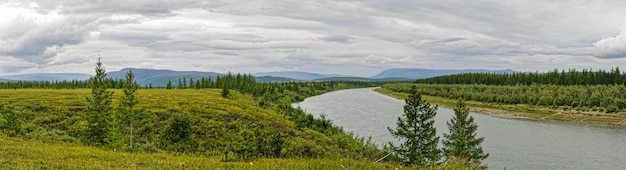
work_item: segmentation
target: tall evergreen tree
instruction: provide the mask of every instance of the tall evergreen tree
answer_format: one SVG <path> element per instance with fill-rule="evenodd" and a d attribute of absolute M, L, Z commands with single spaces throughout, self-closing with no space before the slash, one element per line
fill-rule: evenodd
<path fill-rule="evenodd" d="M 136 119 L 138 119 L 140 115 L 143 110 L 137 110 L 134 108 L 138 103 L 139 101 L 136 96 L 138 88 L 136 81 L 134 79 L 134 75 L 131 69 L 127 74 L 124 83 L 124 87 L 123 91 L 124 95 L 120 102 L 120 111 L 121 115 L 120 117 L 124 119 L 129 125 L 129 136 L 130 143 L 129 145 L 131 152 L 133 148 L 133 125 Z"/>
<path fill-rule="evenodd" d="M 443 151 L 446 156 L 446 159 L 465 159 L 469 163 L 479 163 L 488 157 L 489 153 L 484 153 L 481 144 L 484 140 L 484 137 L 476 137 L 477 125 L 474 121 L 473 117 L 469 115 L 469 109 L 461 99 L 454 109 L 455 115 L 447 124 L 450 134 L 444 134 L 443 146 L 444 145 Z"/>
<path fill-rule="evenodd" d="M 99 58 L 95 69 L 96 75 L 90 78 L 89 82 L 92 89 L 92 97 L 87 97 L 88 106 L 87 108 L 88 112 L 87 119 L 88 123 L 88 127 L 86 139 L 86 142 L 90 144 L 99 145 L 104 144 L 108 133 L 108 120 L 111 116 L 111 111 L 112 109 L 111 104 L 113 92 L 107 90 L 109 85 L 109 84 L 105 78 L 106 76 L 106 70 L 102 66 L 101 58 Z"/>
<path fill-rule="evenodd" d="M 405 101 L 404 114 L 398 118 L 395 130 L 388 127 L 388 129 L 394 138 L 399 139 L 401 145 L 397 146 L 390 142 L 389 144 L 392 150 L 405 160 L 406 165 L 416 165 L 420 166 L 436 164 L 441 158 L 441 151 L 438 147 L 439 138 L 436 134 L 436 129 L 434 126 L 434 119 L 437 110 L 437 106 L 432 106 L 421 98 L 421 94 L 417 93 L 414 87 L 411 91 L 412 93 Z"/>

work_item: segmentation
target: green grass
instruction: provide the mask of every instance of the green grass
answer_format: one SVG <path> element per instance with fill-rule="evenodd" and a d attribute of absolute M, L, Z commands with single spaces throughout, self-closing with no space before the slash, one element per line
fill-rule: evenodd
<path fill-rule="evenodd" d="M 82 143 L 81 134 L 85 131 L 86 98 L 91 94 L 89 89 L 62 90 L 44 89 L 24 89 L 22 90 L 0 90 L 0 104 L 11 104 L 22 113 L 24 132 L 20 137 L 10 137 L 0 130 L 0 169 L 181 169 L 184 164 L 184 169 L 408 169 L 416 169 L 392 162 L 372 163 L 373 159 L 382 157 L 378 151 L 367 150 L 351 136 L 343 134 L 326 134 L 307 128 L 297 127 L 296 123 L 273 110 L 260 107 L 253 97 L 233 91 L 230 99 L 222 98 L 220 89 L 171 89 L 142 89 L 138 91 L 139 106 L 147 109 L 136 124 L 135 139 L 137 152 L 133 153 L 103 146 L 87 146 Z M 257 139 L 264 139 L 269 134 L 282 134 L 286 138 L 281 154 L 286 158 L 271 159 L 263 156 L 254 159 L 223 162 L 224 152 L 235 146 L 243 144 L 242 130 L 255 134 Z M 163 141 L 162 137 L 171 117 L 177 114 L 186 114 L 192 117 L 193 123 L 191 136 L 182 143 L 170 143 Z M 449 163 L 434 167 L 426 167 L 426 169 L 470 169 L 462 164 Z M 115 107 L 122 94 L 121 90 L 114 90 L 113 104 Z M 307 156 L 302 153 L 312 154 Z"/>
<path fill-rule="evenodd" d="M 116 169 L 230 169 L 396 169 L 410 169 L 397 164 L 383 163 L 373 163 L 370 161 L 360 161 L 345 159 L 299 159 L 295 158 L 289 159 L 260 159 L 249 162 L 222 162 L 220 157 L 206 157 L 182 155 L 177 156 L 161 153 L 132 153 L 115 151 L 108 149 L 99 148 L 66 143 L 48 143 L 11 138 L 4 136 L 0 136 L 0 169 Z"/>
<path fill-rule="evenodd" d="M 465 101 L 472 111 L 500 116 L 511 117 L 518 117 L 543 120 L 551 120 L 572 122 L 603 125 L 620 126 L 626 126 L 622 122 L 626 119 L 626 115 L 622 114 L 611 114 L 586 111 L 566 110 L 562 107 L 556 108 L 552 108 L 545 106 L 539 106 L 523 104 L 508 104 L 492 103 L 473 101 Z M 454 107 L 458 101 L 457 99 L 451 99 L 433 96 L 423 95 L 423 98 L 428 102 L 450 108 Z M 410 94 L 397 92 L 384 88 L 378 88 L 374 91 L 399 99 L 404 99 Z"/>

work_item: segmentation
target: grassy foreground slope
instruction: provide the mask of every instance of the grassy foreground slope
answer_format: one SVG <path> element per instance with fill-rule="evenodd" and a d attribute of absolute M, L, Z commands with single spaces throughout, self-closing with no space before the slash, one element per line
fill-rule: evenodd
<path fill-rule="evenodd" d="M 249 96 L 240 94 L 233 90 L 230 99 L 220 97 L 221 90 L 215 89 L 174 89 L 170 90 L 162 89 L 141 89 L 139 93 L 139 107 L 145 107 L 146 111 L 141 116 L 135 126 L 135 150 L 142 152 L 159 152 L 177 154 L 188 154 L 212 156 L 228 154 L 229 159 L 247 159 L 252 156 L 271 157 L 347 158 L 352 159 L 363 159 L 368 152 L 373 152 L 368 156 L 377 157 L 383 153 L 372 147 L 366 148 L 351 136 L 343 133 L 330 133 L 324 134 L 306 127 L 299 127 L 292 121 L 288 120 L 286 115 L 282 115 L 272 110 L 258 107 L 258 103 Z M 62 90 L 32 89 L 22 90 L 0 90 L 1 105 L 10 103 L 20 111 L 24 122 L 22 134 L 25 138 L 43 141 L 56 141 L 61 140 L 66 142 L 81 143 L 81 135 L 86 131 L 87 123 L 84 118 L 87 104 L 85 99 L 90 93 L 90 89 Z M 184 136 L 170 134 L 172 121 L 182 118 L 190 121 L 191 126 Z M 113 105 L 116 106 L 122 92 L 114 89 Z"/>
<path fill-rule="evenodd" d="M 134 154 L 122 148 L 112 148 L 104 146 L 87 146 L 83 144 L 81 137 L 85 130 L 86 97 L 91 93 L 89 89 L 60 90 L 48 89 L 23 89 L 21 90 L 0 90 L 0 105 L 10 104 L 20 111 L 23 127 L 22 131 L 13 138 L 6 131 L 0 130 L 0 169 L 178 169 L 182 168 L 201 169 L 412 169 L 417 167 L 406 167 L 398 163 L 389 162 L 373 163 L 374 159 L 382 157 L 383 152 L 356 139 L 351 135 L 334 131 L 320 132 L 297 123 L 287 118 L 296 114 L 279 112 L 261 107 L 259 102 L 250 96 L 231 91 L 231 98 L 222 98 L 219 89 L 143 89 L 139 91 L 140 107 L 147 108 L 136 125 Z M 187 115 L 191 121 L 191 130 L 188 136 L 179 141 L 170 141 L 166 138 L 172 119 Z M 277 156 L 267 152 L 263 146 L 270 146 L 275 137 L 282 138 Z M 435 167 L 424 167 L 430 169 L 464 169 L 469 167 L 460 164 L 448 163 Z M 122 95 L 121 91 L 114 90 L 114 107 Z M 258 157 L 250 159 L 251 154 L 257 154 Z M 4 121 L 0 115 L 0 123 Z"/>
<path fill-rule="evenodd" d="M 370 161 L 359 161 L 348 159 L 303 159 L 299 158 L 285 159 L 260 159 L 249 162 L 222 162 L 220 157 L 208 157 L 181 155 L 175 156 L 170 154 L 158 153 L 132 153 L 115 151 L 106 149 L 59 142 L 51 143 L 47 143 L 0 136 L 0 169 L 116 169 L 230 169 L 393 169 L 397 168 L 402 169 L 408 169 L 396 164 L 384 163 L 373 163 Z"/>

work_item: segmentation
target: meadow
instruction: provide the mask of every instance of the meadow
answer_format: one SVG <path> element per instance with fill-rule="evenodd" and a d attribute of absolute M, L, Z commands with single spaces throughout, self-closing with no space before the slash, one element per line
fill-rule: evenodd
<path fill-rule="evenodd" d="M 90 89 L 6 89 L 0 91 L 1 104 L 6 108 L 9 104 L 20 113 L 21 131 L 9 134 L 5 128 L 0 134 L 0 169 L 177 169 L 181 168 L 204 169 L 413 169 L 418 167 L 407 167 L 400 163 L 387 160 L 377 163 L 373 161 L 384 156 L 386 152 L 364 138 L 343 131 L 328 120 L 305 121 L 313 117 L 298 109 L 284 109 L 276 111 L 279 106 L 270 107 L 252 96 L 233 91 L 228 98 L 221 97 L 221 89 L 142 89 L 138 91 L 139 107 L 146 108 L 136 125 L 135 148 L 102 146 L 92 146 L 84 143 L 81 137 L 85 130 L 86 97 L 90 95 Z M 185 117 L 191 122 L 190 133 L 181 140 L 172 141 L 167 138 L 168 129 L 177 117 Z M 469 168 L 452 162 L 437 166 L 424 168 L 447 169 Z M 113 106 L 118 105 L 118 99 L 124 94 L 119 90 L 113 90 Z M 7 121 L 0 117 L 0 124 Z M 302 117 L 306 120 L 300 120 L 295 117 Z"/>

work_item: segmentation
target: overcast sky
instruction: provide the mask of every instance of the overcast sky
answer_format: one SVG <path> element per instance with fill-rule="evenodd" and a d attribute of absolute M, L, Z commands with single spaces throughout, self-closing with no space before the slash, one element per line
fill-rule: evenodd
<path fill-rule="evenodd" d="M 92 74 L 97 57 L 101 56 L 107 71 L 115 71 L 126 67 L 224 72 L 304 71 L 320 73 L 333 73 L 363 76 L 371 76 L 383 70 L 391 68 L 476 69 L 512 69 L 522 71 L 544 71 L 556 68 L 582 68 L 605 69 L 626 65 L 626 1 L 559 0 L 555 1 L 501 0 L 486 1 L 442 0 L 320 0 L 304 1 L 282 0 L 213 0 L 209 1 L 191 0 L 162 1 L 124 0 L 65 0 L 13 1 L 0 0 L 0 75 L 46 72 L 72 72 Z"/>

